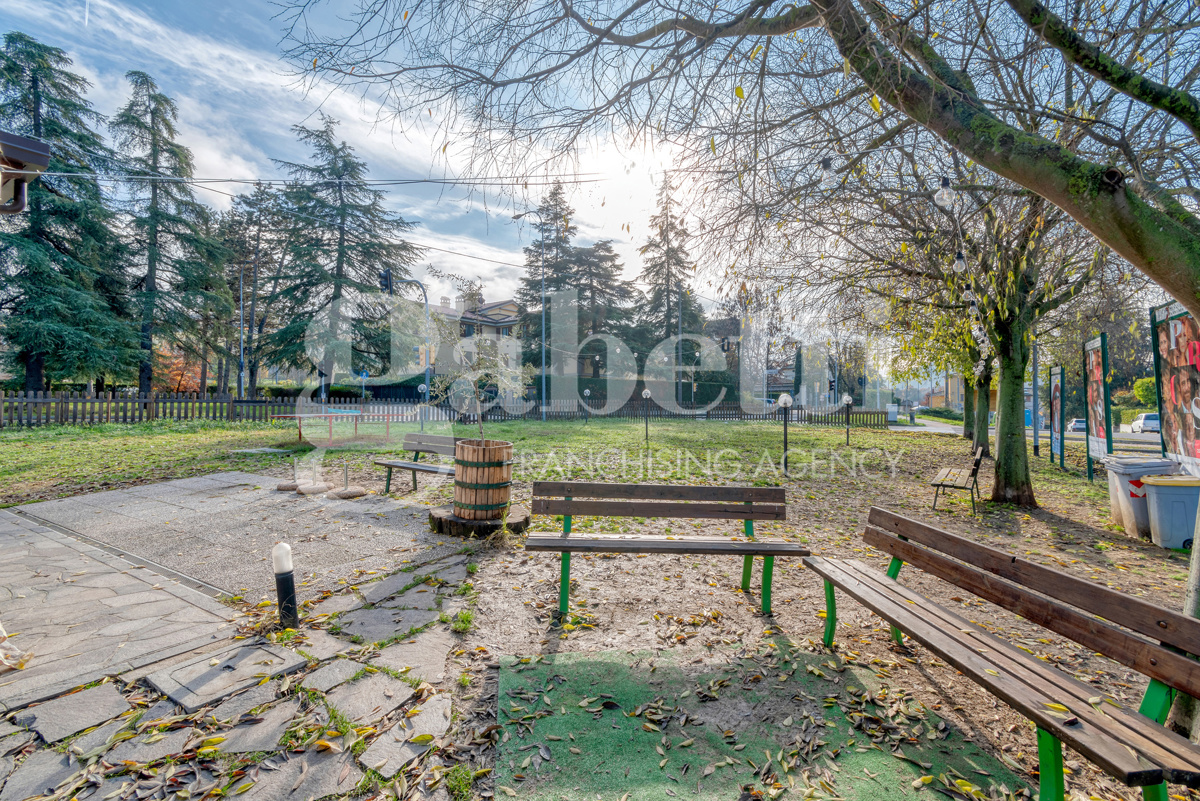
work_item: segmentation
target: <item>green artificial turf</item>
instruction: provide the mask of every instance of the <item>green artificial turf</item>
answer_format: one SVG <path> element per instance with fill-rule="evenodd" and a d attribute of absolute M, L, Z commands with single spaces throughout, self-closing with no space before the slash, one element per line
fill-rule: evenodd
<path fill-rule="evenodd" d="M 496 797 L 552 801 L 584 799 L 647 801 L 677 797 L 721 800 L 750 796 L 885 801 L 901 798 L 1002 798 L 1025 787 L 1014 772 L 882 677 L 887 668 L 840 662 L 837 657 L 805 651 L 780 638 L 769 647 L 744 657 L 717 653 L 699 663 L 675 664 L 669 655 L 623 652 L 577 653 L 501 661 L 498 716 L 506 731 L 495 769 Z M 852 728 L 851 717 L 860 721 L 862 729 Z"/>

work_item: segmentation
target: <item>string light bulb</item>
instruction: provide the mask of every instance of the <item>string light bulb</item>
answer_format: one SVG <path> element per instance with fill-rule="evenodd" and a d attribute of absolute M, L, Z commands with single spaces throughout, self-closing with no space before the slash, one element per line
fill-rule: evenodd
<path fill-rule="evenodd" d="M 956 253 L 956 255 L 953 264 L 953 271 L 958 274 L 965 272 L 967 265 L 964 257 L 961 251 Z"/>
<path fill-rule="evenodd" d="M 951 188 L 949 178 L 943 175 L 940 180 L 940 188 L 937 192 L 934 197 L 935 202 L 947 206 L 952 205 L 955 197 L 955 191 Z"/>

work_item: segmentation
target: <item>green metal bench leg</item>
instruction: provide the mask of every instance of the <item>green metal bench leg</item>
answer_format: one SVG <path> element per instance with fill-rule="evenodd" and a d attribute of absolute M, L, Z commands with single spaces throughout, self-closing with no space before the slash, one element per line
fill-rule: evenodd
<path fill-rule="evenodd" d="M 565 621 L 569 611 L 570 556 L 570 552 L 561 552 L 560 557 L 561 568 L 560 579 L 560 596 L 559 611 L 561 619 Z M 564 536 L 569 536 L 571 528 L 572 515 L 564 515 L 563 522 L 563 530 Z"/>
<path fill-rule="evenodd" d="M 412 472 L 412 476 L 413 492 L 416 492 L 417 486 L 416 472 L 414 469 Z"/>
<path fill-rule="evenodd" d="M 561 567 L 559 613 L 565 619 L 568 613 L 569 605 L 570 558 L 570 552 L 562 552 L 560 555 Z"/>
<path fill-rule="evenodd" d="M 385 484 L 385 495 L 390 494 L 390 486 L 392 478 L 392 468 L 388 466 L 387 470 L 387 474 Z"/>
<path fill-rule="evenodd" d="M 762 592 L 762 610 L 764 614 L 771 614 L 771 589 L 772 581 L 774 556 L 765 556 L 764 559 Z"/>
<path fill-rule="evenodd" d="M 1168 716 L 1176 693 L 1174 689 L 1155 679 L 1151 679 L 1139 708 L 1140 713 L 1160 724 L 1164 724 Z M 1167 784 L 1148 786 L 1142 788 L 1144 801 L 1168 801 Z"/>
<path fill-rule="evenodd" d="M 750 589 L 754 555 L 746 555 L 744 559 L 741 588 L 744 593 L 748 593 Z M 753 522 L 750 520 L 744 520 L 744 535 L 750 540 L 754 539 L 753 528 Z"/>
<path fill-rule="evenodd" d="M 935 497 L 933 501 L 933 510 L 936 510 L 936 505 L 938 497 L 940 491 L 940 487 L 935 487 Z"/>
<path fill-rule="evenodd" d="M 897 557 L 893 557 L 887 569 L 886 573 L 890 579 L 895 580 L 904 562 Z M 899 628 L 892 626 L 890 628 L 892 639 L 899 645 L 903 645 L 903 635 Z"/>
<path fill-rule="evenodd" d="M 1065 783 L 1061 741 L 1053 735 L 1039 727 L 1037 731 L 1037 737 L 1039 757 L 1039 784 L 1040 794 L 1039 801 L 1064 801 L 1065 795 Z"/>
<path fill-rule="evenodd" d="M 837 614 L 836 609 L 835 589 L 833 583 L 827 580 L 823 583 L 825 588 L 826 614 L 825 627 L 823 641 L 826 646 L 832 648 L 836 626 L 836 618 Z"/>
<path fill-rule="evenodd" d="M 974 516 L 976 513 L 975 486 L 974 488 L 974 484 L 971 491 L 970 490 L 972 506 L 972 512 Z"/>

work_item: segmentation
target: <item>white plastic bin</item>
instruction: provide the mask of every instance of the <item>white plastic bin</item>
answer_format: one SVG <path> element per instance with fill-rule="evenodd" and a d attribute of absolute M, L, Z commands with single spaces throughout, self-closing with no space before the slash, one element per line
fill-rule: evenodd
<path fill-rule="evenodd" d="M 1192 547 L 1197 514 L 1200 509 L 1200 478 L 1187 475 L 1170 475 L 1166 476 L 1146 476 L 1143 480 L 1147 494 L 1147 502 L 1152 539 L 1155 544 L 1163 548 L 1188 549 Z"/>
<path fill-rule="evenodd" d="M 1145 496 L 1146 492 L 1141 478 L 1145 476 L 1175 474 L 1178 470 L 1177 463 L 1158 457 L 1122 456 L 1108 456 L 1101 460 L 1108 472 L 1110 503 L 1110 511 L 1113 521 L 1122 526 L 1127 534 L 1135 534 L 1148 540 L 1152 537 L 1148 509 Z"/>

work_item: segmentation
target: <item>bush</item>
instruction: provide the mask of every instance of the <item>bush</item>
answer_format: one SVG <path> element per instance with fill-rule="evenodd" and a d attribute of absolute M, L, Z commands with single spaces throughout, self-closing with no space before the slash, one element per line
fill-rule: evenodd
<path fill-rule="evenodd" d="M 1131 424 L 1139 414 L 1148 413 L 1157 413 L 1157 409 L 1153 408 L 1130 408 L 1123 409 L 1115 407 L 1111 409 L 1112 423 L 1114 429 L 1123 424 Z"/>
<path fill-rule="evenodd" d="M 1141 404 L 1142 406 L 1149 407 L 1157 406 L 1157 395 L 1154 378 L 1142 378 L 1134 382 L 1133 389 L 1133 393 Z"/>
<path fill-rule="evenodd" d="M 954 421 L 963 421 L 963 413 L 944 408 L 926 408 L 919 411 L 919 415 L 923 416 L 934 417 Z"/>

